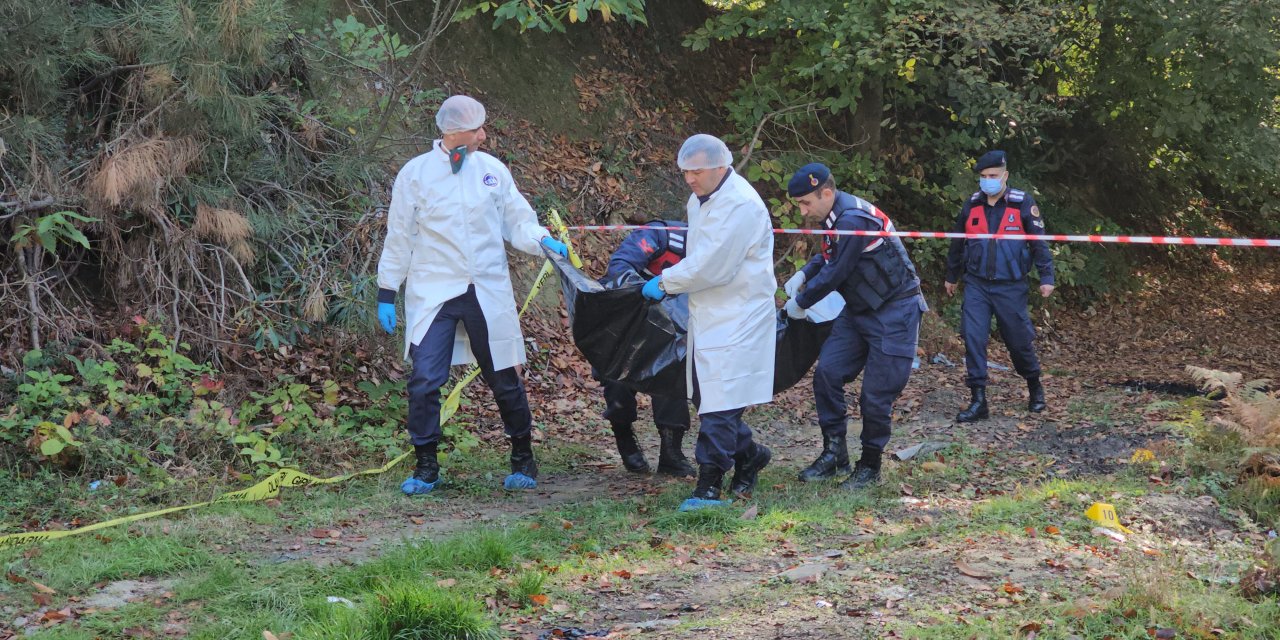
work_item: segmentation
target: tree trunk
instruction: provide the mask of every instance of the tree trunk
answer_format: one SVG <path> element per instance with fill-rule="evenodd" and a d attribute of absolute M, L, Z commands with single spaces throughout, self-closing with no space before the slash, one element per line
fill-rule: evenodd
<path fill-rule="evenodd" d="M 28 249 L 21 250 L 18 260 L 27 292 L 30 315 L 30 321 L 29 328 L 32 350 L 37 350 L 41 348 L 39 328 L 41 314 L 36 287 L 37 283 L 35 277 L 39 272 L 38 265 L 34 264 L 28 267 L 28 257 L 32 258 L 34 263 L 38 248 L 33 247 Z"/>
<path fill-rule="evenodd" d="M 873 159 L 879 157 L 881 145 L 881 125 L 884 107 L 884 83 L 879 77 L 869 77 L 864 80 L 860 89 L 861 97 L 848 119 L 850 142 L 855 146 L 855 150 L 866 154 Z"/>

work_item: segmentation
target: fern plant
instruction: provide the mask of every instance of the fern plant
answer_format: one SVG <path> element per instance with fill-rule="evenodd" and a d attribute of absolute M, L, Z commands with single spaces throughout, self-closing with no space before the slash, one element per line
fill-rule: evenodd
<path fill-rule="evenodd" d="M 1217 418 L 1220 424 L 1241 434 L 1252 448 L 1280 448 L 1280 392 L 1270 390 L 1271 381 L 1267 379 L 1244 381 L 1242 374 L 1192 366 L 1188 366 L 1187 371 L 1206 391 L 1224 393 L 1223 402 L 1230 411 L 1230 416 Z"/>

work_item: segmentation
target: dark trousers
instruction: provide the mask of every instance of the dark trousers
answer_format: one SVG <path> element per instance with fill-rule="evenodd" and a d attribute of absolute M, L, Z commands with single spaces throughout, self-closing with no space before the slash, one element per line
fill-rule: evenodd
<path fill-rule="evenodd" d="M 700 464 L 711 464 L 724 471 L 728 471 L 734 468 L 736 458 L 746 454 L 752 445 L 752 431 L 742 418 L 745 408 L 705 413 L 700 414 L 700 426 L 695 449 L 695 459 Z"/>
<path fill-rule="evenodd" d="M 884 450 L 891 436 L 891 420 L 893 404 L 907 384 L 917 347 L 919 326 L 923 305 L 919 296 L 887 303 L 875 312 L 854 314 L 845 309 L 834 322 L 830 336 L 822 346 L 813 379 L 816 406 L 821 430 L 825 436 L 845 436 L 847 431 L 847 410 L 844 387 L 865 370 L 859 399 L 863 426 L 861 435 L 862 447 Z"/>
<path fill-rule="evenodd" d="M 726 472 L 734 468 L 735 458 L 747 454 L 753 443 L 753 433 L 742 417 L 747 407 L 699 414 L 700 424 L 695 449 L 695 459 L 699 465 L 710 464 Z M 700 390 L 697 379 L 696 365 L 693 369 L 693 404 L 698 407 L 701 403 Z M 691 352 L 687 357 L 694 358 Z"/>
<path fill-rule="evenodd" d="M 636 421 L 637 415 L 636 391 L 618 381 L 602 381 L 606 407 L 603 417 L 611 423 L 630 425 Z M 681 397 L 651 394 L 654 423 L 659 428 L 686 430 L 690 427 L 690 418 L 687 398 Z"/>
<path fill-rule="evenodd" d="M 988 281 L 966 276 L 962 306 L 962 333 L 966 349 L 966 384 L 971 387 L 985 387 L 988 382 L 987 349 L 990 333 L 991 316 L 995 316 L 1000 335 L 1007 347 L 1015 369 L 1024 378 L 1039 377 L 1040 365 L 1034 349 L 1035 332 L 1028 313 L 1028 289 L 1025 281 Z"/>
<path fill-rule="evenodd" d="M 523 384 L 514 366 L 497 372 L 493 370 L 487 324 L 472 285 L 464 294 L 445 303 L 437 314 L 421 342 L 411 346 L 412 373 L 408 383 L 408 429 L 413 446 L 438 442 L 441 436 L 440 419 L 440 388 L 448 380 L 457 322 L 463 323 L 469 337 L 471 349 L 481 369 L 483 379 L 494 395 L 507 435 L 514 438 L 528 436 L 532 426 L 532 418 Z"/>

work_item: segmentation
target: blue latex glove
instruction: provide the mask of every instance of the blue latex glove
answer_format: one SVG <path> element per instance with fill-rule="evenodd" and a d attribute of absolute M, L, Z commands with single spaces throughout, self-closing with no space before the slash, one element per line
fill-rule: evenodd
<path fill-rule="evenodd" d="M 661 275 L 648 281 L 642 288 L 642 296 L 647 299 L 654 301 L 660 301 L 664 298 L 666 294 L 660 287 Z"/>
<path fill-rule="evenodd" d="M 548 236 L 541 240 L 542 245 L 565 258 L 569 257 L 568 248 L 566 244 L 552 237 Z"/>
<path fill-rule="evenodd" d="M 388 334 L 393 333 L 396 326 L 396 312 L 394 303 L 380 302 L 378 305 L 378 318 L 381 325 Z"/>

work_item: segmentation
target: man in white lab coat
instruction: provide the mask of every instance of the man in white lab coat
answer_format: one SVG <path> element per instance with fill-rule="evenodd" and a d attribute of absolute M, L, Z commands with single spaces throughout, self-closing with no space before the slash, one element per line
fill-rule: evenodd
<path fill-rule="evenodd" d="M 753 441 L 751 430 L 741 418 L 747 406 L 772 400 L 776 327 L 774 296 L 777 286 L 773 271 L 773 237 L 767 207 L 748 181 L 731 170 L 732 155 L 722 140 L 700 133 L 686 140 L 678 155 L 678 164 L 692 193 L 687 205 L 688 233 L 685 258 L 646 284 L 641 293 L 651 300 L 686 292 L 690 300 L 688 385 L 701 420 L 695 455 L 699 464 L 697 485 L 691 497 L 680 506 L 682 512 L 720 504 L 723 475 L 733 468 L 731 491 L 740 497 L 750 497 L 760 472 L 770 461 L 771 450 Z"/>
<path fill-rule="evenodd" d="M 527 360 L 503 241 L 526 253 L 542 256 L 542 245 L 567 256 L 567 248 L 538 223 L 534 211 L 515 186 L 511 173 L 498 159 L 477 149 L 486 140 L 484 107 L 473 98 L 458 95 L 444 100 L 435 118 L 442 135 L 430 151 L 409 161 L 397 175 L 388 212 L 387 233 L 378 269 L 380 324 L 391 334 L 396 324 L 395 299 L 401 284 L 405 283 L 406 354 L 412 362 L 407 426 L 416 459 L 415 471 L 400 487 L 406 495 L 429 493 L 440 481 L 437 447 L 440 436 L 440 388 L 448 379 L 450 365 L 479 363 L 485 382 L 492 390 L 511 444 L 511 473 L 503 482 L 507 489 L 535 488 L 537 469 L 531 447 L 532 418 L 523 383 L 514 367 Z"/>

